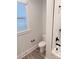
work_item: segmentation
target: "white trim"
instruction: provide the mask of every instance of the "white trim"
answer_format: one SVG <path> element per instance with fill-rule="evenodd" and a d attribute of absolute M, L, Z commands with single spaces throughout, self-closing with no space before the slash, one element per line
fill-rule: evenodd
<path fill-rule="evenodd" d="M 31 31 L 31 29 L 26 30 L 22 31 L 21 31 L 17 33 L 17 36 L 20 36 L 25 34 Z"/>
<path fill-rule="evenodd" d="M 18 56 L 17 59 L 22 59 L 22 58 L 30 53 L 35 50 L 38 46 L 38 44 L 35 45 L 31 48 L 27 50 Z"/>
<path fill-rule="evenodd" d="M 17 1 L 22 3 L 27 4 L 29 3 L 29 0 L 17 0 Z"/>
<path fill-rule="evenodd" d="M 53 53 L 56 57 L 61 58 L 61 53 L 60 52 L 58 53 L 55 48 L 52 50 L 52 55 Z"/>
<path fill-rule="evenodd" d="M 54 4 L 54 0 L 47 0 L 47 1 L 46 5 L 47 3 L 46 10 L 46 56 L 48 59 L 52 59 L 52 53 L 51 55 L 52 49 L 52 33 L 53 21 L 53 10 Z"/>

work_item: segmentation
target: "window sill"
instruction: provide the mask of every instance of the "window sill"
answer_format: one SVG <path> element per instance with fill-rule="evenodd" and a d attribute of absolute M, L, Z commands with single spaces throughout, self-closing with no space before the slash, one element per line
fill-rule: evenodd
<path fill-rule="evenodd" d="M 26 30 L 18 32 L 17 31 L 17 36 L 20 36 L 28 33 L 32 30 L 30 29 Z"/>

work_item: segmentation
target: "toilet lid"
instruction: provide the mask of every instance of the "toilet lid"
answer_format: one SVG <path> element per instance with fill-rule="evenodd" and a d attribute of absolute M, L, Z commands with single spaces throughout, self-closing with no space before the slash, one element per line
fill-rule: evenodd
<path fill-rule="evenodd" d="M 41 41 L 39 44 L 39 47 L 42 47 L 46 45 L 45 41 Z"/>

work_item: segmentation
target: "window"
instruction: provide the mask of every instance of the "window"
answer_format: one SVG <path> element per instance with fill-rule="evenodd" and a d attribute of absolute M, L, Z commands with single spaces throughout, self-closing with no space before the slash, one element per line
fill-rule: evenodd
<path fill-rule="evenodd" d="M 18 32 L 22 31 L 27 30 L 27 18 L 28 20 L 27 15 L 26 5 L 24 3 L 18 2 L 17 3 L 17 30 Z"/>

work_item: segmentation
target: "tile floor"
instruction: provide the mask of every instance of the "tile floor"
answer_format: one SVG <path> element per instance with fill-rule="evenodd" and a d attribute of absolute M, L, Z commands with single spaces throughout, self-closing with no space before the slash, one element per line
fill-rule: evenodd
<path fill-rule="evenodd" d="M 45 59 L 45 53 L 43 54 L 42 55 L 39 51 L 39 49 L 37 49 L 35 50 L 29 54 L 24 57 L 23 59 Z"/>

